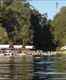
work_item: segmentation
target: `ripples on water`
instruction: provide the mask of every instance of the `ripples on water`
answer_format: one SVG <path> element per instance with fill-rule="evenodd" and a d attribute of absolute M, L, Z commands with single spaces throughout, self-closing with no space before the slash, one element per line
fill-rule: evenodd
<path fill-rule="evenodd" d="M 21 57 L 20 56 L 12 57 L 0 57 L 0 80 L 8 80 L 6 79 L 11 80 L 66 80 L 66 56 L 65 55 L 61 55 L 49 56 L 40 56 L 38 57 L 29 55 L 25 56 L 25 55 Z M 6 73 L 8 73 L 7 75 L 6 77 Z"/>
<path fill-rule="evenodd" d="M 33 57 L 34 62 L 33 63 L 33 67 L 34 73 L 33 71 L 34 77 L 33 75 L 33 80 L 66 80 L 66 56 L 62 55 L 61 56 L 59 55 L 60 56 L 56 55 L 54 56 L 47 56 L 37 57 Z"/>

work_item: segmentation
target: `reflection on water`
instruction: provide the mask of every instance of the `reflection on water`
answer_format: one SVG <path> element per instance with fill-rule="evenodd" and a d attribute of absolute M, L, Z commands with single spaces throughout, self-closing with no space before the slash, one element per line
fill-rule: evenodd
<path fill-rule="evenodd" d="M 24 56 L 0 56 L 0 80 L 32 80 L 32 60 L 33 62 L 32 57 L 31 55 L 26 55 Z"/>
<path fill-rule="evenodd" d="M 10 63 L 9 67 L 10 73 L 10 77 L 9 75 L 10 80 L 14 80 L 14 76 L 15 68 L 14 63 L 15 65 L 14 61 L 14 57 L 12 55 L 10 58 L 9 64 Z"/>
<path fill-rule="evenodd" d="M 66 70 L 66 56 L 61 55 L 61 56 L 56 55 L 54 56 L 47 56 L 39 57 L 35 57 L 33 58 L 34 62 L 33 65 L 34 73 L 33 80 L 66 80 L 66 72 L 65 74 Z"/>
<path fill-rule="evenodd" d="M 61 55 L 49 56 L 40 56 L 38 57 L 30 55 L 26 55 L 22 56 L 10 56 L 12 57 L 4 56 L 0 56 L 0 80 L 66 80 L 66 56 L 65 55 Z"/>

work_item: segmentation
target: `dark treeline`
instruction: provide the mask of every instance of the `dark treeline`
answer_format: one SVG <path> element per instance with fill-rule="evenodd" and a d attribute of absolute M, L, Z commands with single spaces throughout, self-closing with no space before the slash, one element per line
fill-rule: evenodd
<path fill-rule="evenodd" d="M 45 15 L 42 15 L 39 13 L 35 11 L 34 10 L 31 14 L 31 20 L 30 18 L 31 23 L 32 35 L 33 35 L 32 39 L 33 41 L 33 45 L 34 45 L 36 49 L 45 50 L 43 51 L 54 50 L 56 49 L 56 43 L 54 39 L 53 32 L 52 33 L 53 30 L 52 29 L 51 20 L 49 20 L 47 19 L 47 15 L 43 14 Z"/>
<path fill-rule="evenodd" d="M 0 6 L 0 19 L 1 17 L 0 22 L 0 33 L 1 31 L 0 36 L 0 43 L 10 43 L 12 42 L 14 44 L 22 44 L 23 46 L 28 45 L 34 45 L 35 49 L 38 49 L 46 51 L 51 50 L 55 50 L 56 48 L 56 42 L 54 38 L 52 26 L 51 22 L 53 21 L 47 19 L 47 15 L 45 14 L 43 15 L 36 10 L 35 9 L 31 9 L 31 5 L 30 7 L 29 3 L 25 3 L 25 0 L 22 2 L 21 0 L 14 2 L 10 0 L 11 2 L 8 4 L 4 2 L 3 1 L 3 6 Z M 4 35 L 5 34 L 7 35 Z"/>

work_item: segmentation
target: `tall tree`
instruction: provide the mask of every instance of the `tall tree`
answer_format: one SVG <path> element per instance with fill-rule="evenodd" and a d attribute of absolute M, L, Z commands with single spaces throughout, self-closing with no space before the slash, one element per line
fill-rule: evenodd
<path fill-rule="evenodd" d="M 56 15 L 54 18 L 53 22 L 54 30 L 55 39 L 58 43 L 59 46 L 66 45 L 66 7 L 62 7 L 59 13 L 57 14 Z"/>
<path fill-rule="evenodd" d="M 51 26 L 51 24 L 47 19 L 46 15 L 41 15 L 39 12 L 35 11 L 31 14 L 31 18 L 30 22 L 31 20 L 31 24 L 33 35 L 33 45 L 34 45 L 36 49 L 40 49 L 45 51 L 52 50 L 54 47 L 55 49 L 54 38 L 55 37 L 53 37 L 51 29 L 52 29 Z"/>
<path fill-rule="evenodd" d="M 31 20 L 30 18 L 31 24 L 32 34 L 32 38 L 33 44 L 35 47 L 35 48 L 39 49 L 40 47 L 40 41 L 39 43 L 41 29 L 40 23 L 39 23 L 41 15 L 38 11 L 34 10 L 33 10 L 31 14 Z"/>

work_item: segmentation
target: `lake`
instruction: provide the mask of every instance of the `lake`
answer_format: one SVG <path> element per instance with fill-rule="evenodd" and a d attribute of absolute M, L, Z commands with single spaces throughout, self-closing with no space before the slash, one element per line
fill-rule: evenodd
<path fill-rule="evenodd" d="M 57 55 L 38 56 L 27 55 L 17 56 L 0 56 L 0 80 L 66 80 L 66 57 L 65 55 L 61 55 L 57 54 Z"/>
<path fill-rule="evenodd" d="M 33 63 L 33 71 L 34 69 L 33 73 L 34 75 L 33 76 L 33 80 L 66 80 L 66 56 L 64 55 L 53 55 L 55 56 L 49 55 L 51 56 L 45 56 L 33 57 L 34 62 Z"/>

